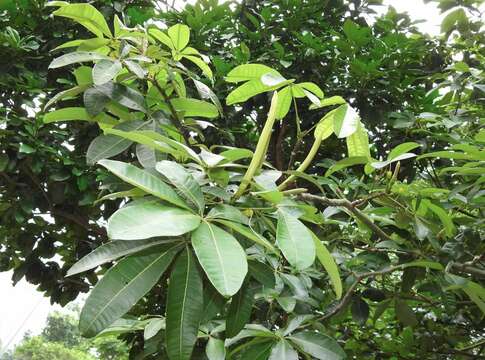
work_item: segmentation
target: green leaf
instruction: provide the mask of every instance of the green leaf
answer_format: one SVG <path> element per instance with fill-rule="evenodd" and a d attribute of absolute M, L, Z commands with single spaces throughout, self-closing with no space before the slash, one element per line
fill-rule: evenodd
<path fill-rule="evenodd" d="M 418 323 L 416 316 L 413 311 L 405 301 L 400 299 L 396 299 L 395 304 L 395 310 L 397 319 L 404 325 L 413 327 L 417 325 Z"/>
<path fill-rule="evenodd" d="M 124 256 L 136 253 L 154 246 L 168 242 L 166 239 L 149 239 L 151 240 L 131 241 L 112 241 L 100 246 L 90 253 L 85 256 L 73 265 L 67 272 L 66 276 L 70 276 L 95 268 L 100 265 L 117 259 Z"/>
<path fill-rule="evenodd" d="M 275 286 L 275 281 L 274 270 L 266 264 L 259 261 L 254 260 L 250 260 L 248 263 L 249 267 L 249 271 L 251 276 L 262 285 L 268 289 L 273 289 Z"/>
<path fill-rule="evenodd" d="M 257 233 L 251 228 L 249 228 L 239 223 L 217 218 L 215 221 L 233 230 L 252 241 L 264 247 L 270 251 L 276 254 L 277 252 L 273 245 L 261 235 Z"/>
<path fill-rule="evenodd" d="M 240 289 L 248 269 L 245 251 L 232 235 L 212 224 L 204 222 L 192 233 L 192 243 L 198 259 L 209 279 L 216 289 L 224 296 L 232 296 Z"/>
<path fill-rule="evenodd" d="M 136 167 L 130 164 L 118 161 L 110 160 L 100 160 L 98 163 L 106 168 L 115 175 L 128 183 L 141 189 L 146 192 L 155 196 L 172 204 L 183 208 L 190 209 L 190 208 L 179 196 L 173 189 L 157 177 L 146 171 Z"/>
<path fill-rule="evenodd" d="M 454 10 L 447 14 L 447 16 L 442 20 L 441 27 L 441 32 L 444 33 L 448 33 L 452 31 L 456 26 L 461 27 L 468 24 L 468 19 L 466 14 L 463 8 L 462 9 L 461 7 Z"/>
<path fill-rule="evenodd" d="M 316 255 L 314 241 L 310 232 L 303 223 L 302 223 L 295 217 L 283 210 L 278 210 L 278 218 L 276 240 L 278 246 L 289 263 L 297 269 L 302 270 L 310 267 L 313 263 Z"/>
<path fill-rule="evenodd" d="M 366 157 L 348 157 L 350 158 L 345 158 L 339 161 L 333 165 L 326 171 L 325 176 L 326 177 L 330 176 L 331 175 L 335 172 L 351 166 L 362 164 L 366 164 L 370 160 Z"/>
<path fill-rule="evenodd" d="M 250 319 L 253 304 L 254 300 L 254 296 L 253 292 L 250 288 L 247 282 L 241 288 L 236 295 L 232 297 L 231 303 L 228 309 L 226 321 L 226 337 L 233 337 L 237 335 L 244 327 L 248 323 Z"/>
<path fill-rule="evenodd" d="M 47 110 L 50 106 L 57 102 L 67 98 L 75 97 L 84 91 L 85 91 L 86 87 L 84 86 L 74 86 L 76 87 L 62 91 L 58 93 L 49 100 L 45 105 L 43 111 Z"/>
<path fill-rule="evenodd" d="M 94 287 L 86 301 L 81 313 L 79 325 L 80 330 L 85 337 L 93 337 L 123 315 L 154 286 L 170 264 L 179 249 L 177 245 L 167 250 L 163 251 L 158 251 L 146 254 L 134 255 L 124 259 L 108 271 Z"/>
<path fill-rule="evenodd" d="M 361 326 L 365 325 L 366 322 L 369 317 L 369 307 L 367 303 L 359 296 L 355 296 L 352 302 L 351 309 L 352 316 L 353 320 L 357 322 Z"/>
<path fill-rule="evenodd" d="M 94 87 L 93 87 L 86 90 L 83 95 L 83 100 L 87 113 L 92 117 L 96 116 L 102 112 L 107 104 L 110 102 L 110 98 L 103 94 L 101 91 Z"/>
<path fill-rule="evenodd" d="M 281 74 L 275 70 L 267 66 L 259 64 L 244 64 L 236 67 L 229 72 L 225 78 L 226 81 L 232 83 L 236 83 L 244 81 L 255 80 L 261 81 L 260 80 L 262 76 L 269 73 L 281 76 Z"/>
<path fill-rule="evenodd" d="M 269 359 L 270 360 L 298 360 L 298 354 L 290 344 L 286 340 L 282 339 L 272 347 L 271 353 Z"/>
<path fill-rule="evenodd" d="M 330 112 L 324 116 L 319 122 L 316 127 L 315 130 L 314 134 L 316 139 L 320 138 L 322 141 L 326 139 L 331 136 L 334 131 L 334 121 L 333 116 L 334 112 Z"/>
<path fill-rule="evenodd" d="M 354 133 L 346 138 L 346 140 L 348 151 L 348 157 L 355 157 L 360 156 L 370 158 L 369 141 L 367 131 L 363 125 L 359 120 L 359 123 L 357 129 Z"/>
<path fill-rule="evenodd" d="M 205 203 L 203 194 L 199 185 L 191 174 L 181 165 L 172 161 L 163 160 L 156 164 L 156 170 L 171 182 L 170 183 L 176 187 L 180 194 L 194 206 L 202 214 L 205 208 Z"/>
<path fill-rule="evenodd" d="M 441 207 L 432 203 L 430 200 L 426 199 L 425 198 L 422 202 L 424 206 L 425 206 L 431 210 L 434 214 L 438 216 L 444 226 L 446 236 L 448 237 L 452 237 L 456 232 L 456 228 L 450 215 Z"/>
<path fill-rule="evenodd" d="M 172 104 L 177 111 L 183 111 L 185 117 L 192 117 L 194 116 L 208 118 L 213 118 L 217 117 L 219 113 L 217 107 L 210 103 L 200 100 L 189 98 L 177 98 L 170 100 Z"/>
<path fill-rule="evenodd" d="M 82 25 L 92 32 L 98 37 L 103 37 L 103 34 L 110 38 L 113 37 L 106 22 L 103 15 L 93 6 L 89 4 L 70 4 L 61 7 L 52 14 L 59 16 L 70 18 L 74 20 Z"/>
<path fill-rule="evenodd" d="M 416 154 L 412 153 L 404 153 L 397 156 L 390 160 L 379 162 L 373 162 L 369 164 L 373 167 L 377 169 L 381 169 L 395 162 L 400 161 L 407 159 L 416 157 Z"/>
<path fill-rule="evenodd" d="M 305 352 L 318 359 L 325 360 L 340 360 L 346 358 L 346 354 L 335 340 L 328 336 L 320 333 L 308 331 L 303 331 L 288 338 Z"/>
<path fill-rule="evenodd" d="M 111 239 L 122 240 L 134 240 L 143 239 L 160 236 L 178 236 L 191 231 L 198 227 L 201 220 L 199 216 L 182 209 L 169 207 L 156 203 L 147 202 L 142 204 L 126 206 L 118 210 L 109 218 L 107 227 L 108 235 Z"/>
<path fill-rule="evenodd" d="M 22 143 L 19 147 L 19 152 L 21 153 L 30 154 L 36 152 L 36 149 L 33 147 L 27 144 Z"/>
<path fill-rule="evenodd" d="M 168 29 L 168 34 L 175 49 L 179 51 L 183 50 L 187 45 L 189 41 L 190 35 L 190 30 L 188 26 L 181 24 L 176 24 Z"/>
<path fill-rule="evenodd" d="M 205 352 L 208 359 L 209 360 L 225 360 L 226 358 L 226 350 L 224 345 L 224 341 L 218 339 L 211 336 L 208 341 L 206 347 Z"/>
<path fill-rule="evenodd" d="M 248 343 L 248 345 L 242 353 L 238 358 L 238 360 L 267 360 L 270 354 L 273 344 L 273 340 L 255 341 L 260 339 L 258 339 L 254 339 L 254 344 Z"/>
<path fill-rule="evenodd" d="M 315 246 L 316 252 L 316 256 L 327 272 L 330 278 L 333 287 L 336 294 L 337 299 L 340 299 L 342 295 L 342 284 L 338 267 L 335 262 L 333 257 L 326 247 L 315 234 L 311 232 L 312 236 Z"/>
<path fill-rule="evenodd" d="M 310 107 L 310 109 L 316 109 L 330 106 L 334 105 L 338 105 L 345 104 L 346 102 L 342 97 L 338 96 L 331 96 L 333 97 L 325 98 L 320 100 L 320 104 L 321 105 L 317 106 L 314 104 L 313 103 Z"/>
<path fill-rule="evenodd" d="M 443 265 L 437 262 L 422 260 L 418 260 L 410 262 L 400 265 L 403 267 L 401 268 L 416 267 L 421 267 L 430 268 L 430 269 L 443 271 L 444 269 Z"/>
<path fill-rule="evenodd" d="M 211 68 L 200 58 L 196 56 L 190 55 L 184 55 L 183 57 L 188 60 L 192 62 L 201 69 L 203 73 L 207 78 L 212 79 L 213 75 Z"/>
<path fill-rule="evenodd" d="M 180 254 L 175 263 L 170 279 L 167 298 L 166 333 L 166 347 L 168 356 L 172 360 L 189 360 L 192 354 L 193 348 L 197 339 L 198 330 L 203 308 L 203 292 L 202 279 L 197 268 L 197 264 L 191 251 L 187 247 L 184 252 Z"/>
<path fill-rule="evenodd" d="M 174 49 L 174 45 L 172 41 L 169 36 L 160 30 L 155 28 L 151 28 L 148 30 L 148 34 L 150 35 L 160 42 L 164 44 L 171 49 Z"/>
<path fill-rule="evenodd" d="M 227 96 L 226 101 L 227 105 L 231 105 L 237 103 L 243 102 L 254 96 L 265 92 L 274 90 L 292 82 L 291 80 L 286 81 L 274 86 L 268 86 L 264 84 L 259 80 L 251 80 L 236 88 Z"/>
<path fill-rule="evenodd" d="M 466 153 L 455 151 L 438 151 L 421 155 L 417 158 L 420 159 L 431 157 L 451 159 L 464 160 L 468 160 L 485 161 L 485 151 L 481 151 L 474 153 Z"/>
<path fill-rule="evenodd" d="M 69 107 L 53 111 L 45 114 L 43 119 L 44 123 L 49 123 L 61 121 L 83 121 L 98 122 L 112 125 L 116 125 L 117 121 L 113 118 L 103 113 L 100 114 L 95 117 L 90 117 L 85 108 L 79 107 Z"/>
<path fill-rule="evenodd" d="M 421 145 L 415 142 L 407 142 L 399 145 L 394 148 L 393 149 L 389 154 L 387 158 L 389 159 L 387 160 L 392 160 L 397 157 L 401 155 L 421 146 Z"/>
<path fill-rule="evenodd" d="M 101 85 L 106 83 L 111 80 L 121 71 L 122 67 L 121 63 L 115 59 L 115 61 L 109 60 L 101 60 L 97 62 L 93 68 L 93 81 L 95 85 Z"/>
<path fill-rule="evenodd" d="M 344 138 L 349 136 L 356 132 L 360 123 L 360 118 L 354 108 L 347 104 L 344 104 L 337 108 L 333 114 L 334 124 L 334 131 L 338 138 Z"/>
<path fill-rule="evenodd" d="M 108 82 L 95 88 L 112 100 L 130 109 L 146 112 L 147 110 L 144 96 L 136 90 L 121 84 Z"/>
<path fill-rule="evenodd" d="M 279 119 L 283 119 L 287 114 L 290 108 L 292 99 L 292 93 L 291 88 L 292 87 L 288 86 L 278 91 L 278 107 L 276 113 L 276 118 Z"/>
<path fill-rule="evenodd" d="M 241 212 L 238 208 L 231 205 L 223 204 L 219 204 L 213 207 L 212 207 L 206 217 L 207 219 L 212 218 L 219 219 L 223 219 L 247 225 L 249 224 L 249 218 Z"/>
<path fill-rule="evenodd" d="M 74 52 L 63 55 L 53 60 L 48 67 L 49 69 L 62 67 L 68 65 L 76 63 L 96 61 L 97 60 L 112 60 L 106 56 L 99 53 L 93 52 L 84 52 L 78 51 L 80 52 Z"/>
<path fill-rule="evenodd" d="M 319 99 L 322 99 L 324 97 L 324 93 L 323 92 L 318 85 L 315 84 L 311 82 L 302 82 L 304 83 L 299 83 L 298 86 L 311 92 L 316 95 Z"/>
<path fill-rule="evenodd" d="M 145 326 L 143 336 L 145 341 L 154 337 L 161 330 L 165 328 L 165 319 L 157 318 L 153 318 L 155 319 L 151 319 L 149 323 Z"/>

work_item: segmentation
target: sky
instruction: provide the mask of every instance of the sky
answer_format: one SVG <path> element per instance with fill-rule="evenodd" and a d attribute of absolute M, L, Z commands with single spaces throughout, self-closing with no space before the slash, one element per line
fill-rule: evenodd
<path fill-rule="evenodd" d="M 0 294 L 1 298 L 0 315 L 0 343 L 11 348 L 21 340 L 25 332 L 29 331 L 37 335 L 43 328 L 48 313 L 61 308 L 58 306 L 51 306 L 48 298 L 42 296 L 42 294 L 36 291 L 34 286 L 22 279 L 14 288 L 11 283 L 12 272 L 0 273 Z M 384 0 L 384 5 L 392 5 L 400 12 L 408 12 L 411 17 L 416 20 L 423 19 L 427 21 L 417 27 L 422 31 L 434 35 L 438 34 L 442 16 L 435 5 L 431 3 L 425 5 L 422 0 Z M 180 7 L 184 1 L 176 0 L 176 7 Z M 385 12 L 387 7 L 383 7 L 378 12 Z M 193 4 L 194 0 L 187 1 Z"/>

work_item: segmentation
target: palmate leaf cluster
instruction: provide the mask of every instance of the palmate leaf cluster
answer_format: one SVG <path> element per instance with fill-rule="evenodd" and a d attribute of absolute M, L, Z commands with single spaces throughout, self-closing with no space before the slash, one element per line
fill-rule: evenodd
<path fill-rule="evenodd" d="M 297 67 L 292 67 L 287 80 L 283 68 L 291 61 L 280 54 L 278 71 L 268 65 L 275 59 L 250 62 L 246 55 L 242 65 L 221 71 L 220 53 L 213 58 L 214 73 L 206 55 L 218 52 L 197 41 L 205 18 L 196 16 L 205 2 L 187 8 L 173 26 L 163 29 L 153 25 L 129 27 L 116 16 L 111 24 L 91 5 L 53 2 L 54 15 L 71 18 L 92 33 L 84 40 L 75 39 L 57 48 L 65 53 L 52 61 L 50 69 L 72 68 L 77 84 L 51 97 L 44 108 L 43 123 L 61 124 L 67 121 L 67 132 L 80 121 L 103 134 L 92 139 L 85 153 L 89 164 L 96 164 L 102 188 L 97 203 L 114 204 L 112 215 L 90 219 L 105 224 L 109 241 L 81 259 L 66 274 L 74 280 L 108 262 L 114 265 L 100 270 L 81 314 L 80 329 L 87 336 L 121 334 L 132 344 L 132 358 L 293 359 L 303 358 L 338 359 L 347 357 L 410 358 L 437 353 L 468 356 L 479 351 L 485 305 L 482 259 L 483 106 L 479 91 L 483 80 L 480 47 L 470 49 L 468 62 L 456 63 L 425 85 L 432 89 L 406 84 L 420 81 L 413 70 L 402 70 L 408 78 L 388 91 L 389 100 L 401 95 L 413 104 L 396 112 L 382 125 L 378 123 L 380 97 L 370 97 L 365 105 L 361 94 L 340 89 L 349 78 L 335 86 L 335 91 L 309 81 L 300 81 Z M 369 62 L 368 50 L 385 51 L 379 45 L 397 43 L 399 39 L 372 33 L 369 28 L 345 19 L 342 30 L 349 43 L 335 43 L 352 61 L 351 71 L 362 85 L 371 81 L 374 95 L 382 94 L 386 64 Z M 248 111 L 259 129 L 253 146 L 238 147 L 215 136 L 234 131 L 240 111 Z M 259 36 L 265 36 L 271 14 L 262 10 Z M 314 51 L 325 51 L 304 35 L 298 39 Z M 390 12 L 380 25 L 384 30 L 397 14 Z M 218 98 L 222 81 L 226 84 L 225 105 Z M 465 30 L 459 20 L 446 31 Z M 292 135 L 284 137 L 284 126 L 291 127 Z M 474 38 L 470 28 L 459 36 Z M 75 97 L 77 106 L 62 106 Z M 255 28 L 259 21 L 246 14 Z"/>

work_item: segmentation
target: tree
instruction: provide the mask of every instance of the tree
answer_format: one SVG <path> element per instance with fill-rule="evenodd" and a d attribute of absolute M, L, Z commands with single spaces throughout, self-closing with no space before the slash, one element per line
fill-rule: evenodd
<path fill-rule="evenodd" d="M 79 350 L 75 349 L 71 349 L 60 343 L 52 342 L 48 342 L 40 336 L 35 336 L 29 338 L 20 345 L 16 347 L 14 354 L 14 358 L 20 360 L 49 360 L 47 359 L 56 360 L 92 360 L 94 358 Z"/>
<path fill-rule="evenodd" d="M 483 31 L 474 3 L 439 2 L 446 15 L 441 38 L 432 39 L 416 32 L 408 18 L 391 10 L 371 27 L 364 21 L 369 2 L 248 1 L 235 8 L 204 0 L 180 13 L 160 14 L 172 25 L 164 30 L 153 24 L 132 28 L 116 17 L 109 22 L 91 5 L 55 3 L 54 15 L 70 18 L 88 29 L 96 38 L 81 38 L 49 65 L 51 69 L 73 68 L 75 83 L 50 99 L 39 121 L 70 131 L 83 124 L 96 135 L 87 148 L 87 161 L 97 165 L 97 180 L 102 186 L 91 224 L 107 220 L 107 236 L 112 239 L 78 261 L 66 274 L 75 284 L 88 280 L 94 286 L 81 313 L 80 328 L 85 336 L 120 334 L 131 344 L 131 357 L 186 359 L 207 355 L 208 359 L 285 358 L 431 358 L 480 357 L 485 295 L 483 284 L 483 118 Z M 199 49 L 212 56 L 212 69 Z"/>

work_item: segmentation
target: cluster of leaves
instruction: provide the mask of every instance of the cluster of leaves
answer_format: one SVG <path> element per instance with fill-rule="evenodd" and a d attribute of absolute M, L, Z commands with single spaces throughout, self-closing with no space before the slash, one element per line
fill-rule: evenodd
<path fill-rule="evenodd" d="M 109 23 L 94 7 L 84 4 L 50 3 L 59 7 L 53 14 L 75 20 L 93 34 L 82 40 L 76 37 L 58 49 L 76 48 L 50 63 L 55 72 L 77 63 L 94 63 L 73 68 L 76 83 L 46 100 L 46 110 L 61 101 L 70 104 L 35 118 L 57 129 L 55 122 L 69 121 L 66 139 L 81 125 L 85 132 L 76 134 L 75 151 L 86 152 L 88 162 L 103 165 L 96 179 L 103 189 L 94 206 L 88 202 L 90 224 L 107 222 L 107 235 L 111 240 L 74 264 L 63 283 L 85 284 L 86 275 L 93 288 L 82 312 L 80 326 L 85 335 L 122 334 L 131 345 L 132 358 L 208 359 L 353 358 L 417 358 L 439 356 L 446 358 L 480 357 L 485 307 L 483 255 L 483 69 L 484 60 L 482 23 L 473 2 L 438 1 L 442 10 L 449 12 L 443 23 L 443 36 L 433 39 L 419 34 L 409 19 L 391 9 L 370 28 L 364 20 L 370 1 L 247 1 L 235 8 L 209 0 L 204 0 L 179 12 L 158 14 L 172 25 L 165 31 L 153 25 L 127 27 L 117 16 Z M 114 261 L 115 265 L 107 271 L 97 266 Z M 72 261 L 73 253 L 62 254 Z"/>

